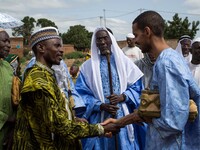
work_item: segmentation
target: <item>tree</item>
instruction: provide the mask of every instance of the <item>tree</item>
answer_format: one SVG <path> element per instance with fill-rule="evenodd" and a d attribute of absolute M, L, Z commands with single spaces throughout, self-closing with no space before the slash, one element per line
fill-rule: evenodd
<path fill-rule="evenodd" d="M 86 30 L 85 26 L 80 25 L 76 25 L 74 26 L 70 26 L 69 31 L 68 29 L 67 33 L 63 33 L 62 35 L 63 43 L 66 44 L 73 44 L 75 49 L 77 49 L 79 51 L 83 51 L 87 49 L 88 48 L 90 48 L 90 43 L 92 35 L 92 33 L 91 33 L 87 30 Z"/>
<path fill-rule="evenodd" d="M 193 38 L 194 38 L 196 34 L 199 29 L 198 26 L 200 22 L 198 21 L 194 21 L 193 20 L 192 25 L 189 21 L 187 16 L 183 21 L 181 17 L 180 19 L 177 13 L 173 16 L 173 21 L 169 21 L 165 22 L 165 28 L 164 37 L 167 39 L 177 39 L 181 37 L 183 35 L 188 35 L 192 37 Z M 191 24 L 192 26 L 190 29 Z"/>
<path fill-rule="evenodd" d="M 21 21 L 24 23 L 23 26 L 12 29 L 13 32 L 12 33 L 13 36 L 21 36 L 19 35 L 23 36 L 24 41 L 24 45 L 29 45 L 30 41 L 30 37 L 33 31 L 35 26 L 34 25 L 35 21 L 36 22 L 34 18 L 27 16 L 25 16 Z"/>
<path fill-rule="evenodd" d="M 53 22 L 50 20 L 43 18 L 41 18 L 37 20 L 37 22 L 36 26 L 43 27 L 53 26 L 53 27 L 57 28 L 57 27 L 54 22 Z"/>

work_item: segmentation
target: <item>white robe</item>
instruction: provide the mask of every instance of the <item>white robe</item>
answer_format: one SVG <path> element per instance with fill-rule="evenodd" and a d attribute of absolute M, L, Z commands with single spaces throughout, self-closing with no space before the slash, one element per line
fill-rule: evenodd
<path fill-rule="evenodd" d="M 133 47 L 129 47 L 127 46 L 123 48 L 122 49 L 122 50 L 127 57 L 128 57 L 134 62 L 137 60 L 142 59 L 144 57 L 142 52 L 141 51 L 137 46 Z"/>
<path fill-rule="evenodd" d="M 190 71 L 191 69 L 192 74 L 195 79 L 195 80 L 199 87 L 200 87 L 200 64 L 197 65 L 193 64 L 190 62 L 189 65 Z"/>

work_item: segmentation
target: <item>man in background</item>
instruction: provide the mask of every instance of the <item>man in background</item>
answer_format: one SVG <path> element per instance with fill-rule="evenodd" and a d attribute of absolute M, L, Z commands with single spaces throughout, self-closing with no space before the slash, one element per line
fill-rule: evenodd
<path fill-rule="evenodd" d="M 146 88 L 148 89 L 150 88 L 150 84 L 152 79 L 153 73 L 153 66 L 155 61 L 155 57 L 153 57 L 151 53 L 144 53 L 144 58 L 140 59 L 136 61 L 135 62 L 135 63 L 138 67 L 144 74 L 144 76 L 142 78 L 143 84 L 145 88 L 146 90 Z"/>
<path fill-rule="evenodd" d="M 191 44 L 192 40 L 190 36 L 188 35 L 184 35 L 180 37 L 178 41 L 178 44 L 175 50 L 179 53 L 181 54 L 187 63 L 187 64 L 191 62 L 192 56 L 192 54 L 190 52 L 191 48 Z"/>
<path fill-rule="evenodd" d="M 78 76 L 79 70 L 79 66 L 75 64 L 72 64 L 71 68 L 70 66 L 70 74 L 72 79 L 75 85 L 76 81 L 76 80 Z"/>
<path fill-rule="evenodd" d="M 200 37 L 197 38 L 192 41 L 192 49 L 191 51 L 192 55 L 192 59 L 190 63 L 189 62 L 189 67 L 194 77 L 196 82 L 197 82 L 197 83 L 200 88 Z"/>
<path fill-rule="evenodd" d="M 132 62 L 136 62 L 135 61 L 140 59 L 143 58 L 143 55 L 141 51 L 135 44 L 135 37 L 132 33 L 128 33 L 126 37 L 127 45 L 126 47 L 122 48 L 122 50 L 126 56 L 130 58 L 132 61 Z"/>

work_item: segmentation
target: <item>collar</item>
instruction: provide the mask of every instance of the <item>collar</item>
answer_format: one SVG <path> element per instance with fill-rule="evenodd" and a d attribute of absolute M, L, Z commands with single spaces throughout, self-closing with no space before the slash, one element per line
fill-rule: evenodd
<path fill-rule="evenodd" d="M 36 62 L 35 64 L 44 69 L 45 69 L 53 75 L 54 75 L 54 71 L 50 68 L 37 61 Z"/>

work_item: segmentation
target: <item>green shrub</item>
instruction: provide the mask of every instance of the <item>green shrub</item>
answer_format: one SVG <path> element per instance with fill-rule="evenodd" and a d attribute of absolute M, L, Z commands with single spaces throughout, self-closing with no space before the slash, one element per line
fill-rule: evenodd
<path fill-rule="evenodd" d="M 25 56 L 27 56 L 29 54 L 30 50 L 28 49 L 24 49 L 23 54 Z"/>
<path fill-rule="evenodd" d="M 27 61 L 27 58 L 26 57 L 22 57 L 21 59 L 20 57 L 20 63 L 23 64 Z"/>
<path fill-rule="evenodd" d="M 64 58 L 70 59 L 74 59 L 83 58 L 87 55 L 82 52 L 78 51 L 75 52 L 74 52 L 67 54 L 64 55 Z"/>
<path fill-rule="evenodd" d="M 75 60 L 73 64 L 78 65 L 76 66 L 81 66 L 84 61 L 83 59 L 81 60 Z"/>

